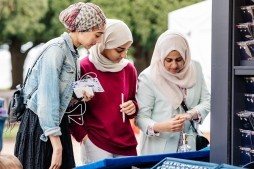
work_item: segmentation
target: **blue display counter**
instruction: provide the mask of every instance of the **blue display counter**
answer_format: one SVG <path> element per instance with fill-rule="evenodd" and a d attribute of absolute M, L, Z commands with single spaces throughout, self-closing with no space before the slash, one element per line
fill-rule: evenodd
<path fill-rule="evenodd" d="M 177 168 L 182 169 L 242 169 L 242 168 L 225 164 L 220 164 L 205 162 L 190 160 L 175 158 L 169 157 L 167 157 L 161 161 L 153 167 L 150 169 L 170 169 L 174 168 L 175 169 Z"/>
<path fill-rule="evenodd" d="M 175 158 L 169 157 L 167 157 L 153 167 L 150 169 L 170 169 L 174 168 L 185 169 L 218 169 L 218 164 L 206 162 L 197 161 L 182 159 Z"/>
<path fill-rule="evenodd" d="M 209 162 L 210 151 L 209 147 L 208 149 L 204 149 L 199 151 L 188 152 L 180 153 L 160 154 L 156 155 L 136 156 L 132 156 L 117 158 L 110 158 L 106 159 L 90 164 L 82 166 L 76 167 L 76 169 L 131 169 L 132 167 L 136 167 L 142 169 L 148 168 L 152 168 L 154 166 L 162 160 L 167 157 L 172 157 L 176 158 L 193 160 L 198 161 Z"/>

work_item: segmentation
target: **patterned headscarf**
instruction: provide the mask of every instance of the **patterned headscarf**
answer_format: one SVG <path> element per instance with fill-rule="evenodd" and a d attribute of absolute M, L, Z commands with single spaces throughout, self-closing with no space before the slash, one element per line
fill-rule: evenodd
<path fill-rule="evenodd" d="M 150 68 L 151 74 L 153 81 L 157 84 L 158 90 L 162 92 L 175 109 L 179 107 L 184 97 L 181 88 L 190 88 L 194 86 L 196 82 L 196 73 L 194 68 L 191 62 L 191 56 L 189 46 L 187 41 L 185 37 L 181 33 L 171 30 L 167 30 L 159 37 L 156 43 L 151 62 Z M 168 54 L 174 50 L 178 51 L 184 60 L 185 61 L 183 69 L 179 73 L 173 74 L 167 70 L 164 66 L 164 61 Z"/>
<path fill-rule="evenodd" d="M 106 18 L 103 12 L 98 6 L 91 3 L 86 3 L 81 2 L 71 5 L 60 13 L 59 17 L 60 23 L 61 21 L 68 31 L 73 32 L 89 32 L 93 31 L 93 28 L 96 28 L 101 29 L 106 23 Z"/>

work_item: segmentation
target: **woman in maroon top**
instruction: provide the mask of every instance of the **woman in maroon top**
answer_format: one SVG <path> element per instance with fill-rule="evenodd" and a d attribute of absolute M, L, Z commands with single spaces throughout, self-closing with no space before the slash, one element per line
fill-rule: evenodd
<path fill-rule="evenodd" d="M 91 48 L 91 52 L 89 56 L 82 59 L 80 63 L 81 67 L 81 76 L 92 77 L 97 77 L 104 91 L 105 92 L 95 92 L 93 93 L 86 91 L 84 96 L 86 107 L 86 111 L 84 115 L 84 124 L 80 125 L 74 122 L 71 123 L 71 133 L 78 142 L 81 142 L 82 163 L 86 164 L 107 158 L 113 158 L 123 156 L 130 156 L 137 155 L 136 148 L 137 142 L 129 120 L 137 115 L 138 108 L 135 97 L 137 82 L 137 73 L 135 67 L 126 58 L 127 52 L 133 41 L 131 31 L 125 23 L 121 21 L 113 19 L 108 19 L 107 21 L 106 30 L 102 42 Z"/>

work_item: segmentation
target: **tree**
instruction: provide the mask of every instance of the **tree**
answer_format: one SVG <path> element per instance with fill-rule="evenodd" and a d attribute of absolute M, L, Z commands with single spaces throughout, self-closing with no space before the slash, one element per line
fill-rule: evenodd
<path fill-rule="evenodd" d="M 71 4 L 80 1 L 76 0 L 0 0 L 0 44 L 8 42 L 12 60 L 12 75 L 13 83 L 11 88 L 15 88 L 15 86 L 23 81 L 23 67 L 24 61 L 29 50 L 25 52 L 21 53 L 21 45 L 31 40 L 35 46 L 59 35 L 66 30 L 65 29 L 58 19 L 60 11 L 64 9 Z M 114 18 L 122 20 L 128 24 L 132 32 L 134 40 L 133 46 L 130 52 L 134 58 L 134 63 L 139 73 L 141 71 L 149 65 L 154 45 L 159 35 L 167 29 L 167 20 L 168 12 L 200 1 L 202 0 L 123 0 L 88 0 L 88 1 L 96 4 L 100 6 L 108 18 Z"/>
<path fill-rule="evenodd" d="M 1 29 L 0 36 L 0 44 L 5 43 L 9 44 L 9 49 L 11 54 L 12 72 L 12 76 L 13 82 L 11 88 L 15 88 L 17 84 L 20 84 L 23 80 L 23 67 L 25 59 L 29 50 L 25 51 L 21 51 L 21 46 L 25 43 L 29 41 L 33 42 L 34 46 L 40 43 L 48 41 L 51 38 L 60 34 L 60 31 L 64 32 L 64 28 L 58 20 L 58 16 L 61 10 L 65 8 L 74 1 L 70 0 L 64 0 L 60 1 L 48 0 L 0 0 L 0 25 Z"/>
<path fill-rule="evenodd" d="M 1 29 L 0 36 L 1 37 L 0 42 L 9 44 L 11 56 L 12 70 L 13 88 L 22 81 L 22 77 L 23 67 L 24 62 L 27 52 L 22 53 L 20 49 L 21 45 L 28 41 L 32 41 L 36 39 L 35 34 L 39 34 L 41 32 L 45 29 L 45 25 L 39 22 L 44 15 L 47 10 L 47 0 L 0 0 L 0 25 Z"/>

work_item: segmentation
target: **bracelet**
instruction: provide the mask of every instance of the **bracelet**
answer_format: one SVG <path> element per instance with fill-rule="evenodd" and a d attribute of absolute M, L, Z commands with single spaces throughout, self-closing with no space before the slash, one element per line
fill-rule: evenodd
<path fill-rule="evenodd" d="M 189 113 L 191 114 L 191 120 L 193 120 L 193 113 Z"/>
<path fill-rule="evenodd" d="M 193 120 L 193 115 L 191 111 L 187 111 L 186 114 L 187 112 L 190 116 L 191 114 L 191 119 L 189 120 Z"/>
<path fill-rule="evenodd" d="M 160 134 L 160 132 L 154 131 L 153 126 L 154 124 L 150 125 L 148 125 L 146 133 L 148 136 L 159 136 Z"/>

